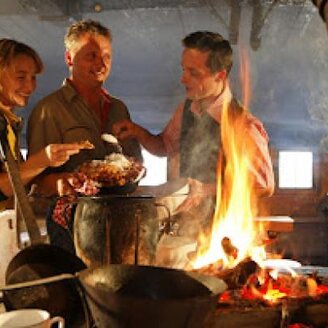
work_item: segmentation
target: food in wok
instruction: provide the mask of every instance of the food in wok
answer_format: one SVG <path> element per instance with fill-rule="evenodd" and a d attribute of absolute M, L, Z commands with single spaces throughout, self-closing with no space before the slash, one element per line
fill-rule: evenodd
<path fill-rule="evenodd" d="M 145 174 L 145 169 L 142 164 L 133 158 L 120 153 L 113 153 L 113 154 L 106 156 L 104 160 L 94 160 L 84 163 L 78 168 L 78 172 L 84 174 L 90 179 L 94 181 L 99 188 L 108 188 L 127 187 L 137 186 L 137 184 Z"/>
<path fill-rule="evenodd" d="M 83 140 L 77 143 L 84 148 L 81 149 L 93 149 L 95 148 L 93 144 L 88 140 Z"/>

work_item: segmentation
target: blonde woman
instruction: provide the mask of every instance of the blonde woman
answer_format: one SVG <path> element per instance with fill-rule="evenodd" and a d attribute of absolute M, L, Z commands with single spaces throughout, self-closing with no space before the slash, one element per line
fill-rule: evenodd
<path fill-rule="evenodd" d="M 19 156 L 18 147 L 18 136 L 21 124 L 21 118 L 16 115 L 14 111 L 17 107 L 23 107 L 27 105 L 29 98 L 36 88 L 36 76 L 43 71 L 43 63 L 36 51 L 27 45 L 11 39 L 0 39 L 0 123 L 0 137 L 2 141 L 8 142 L 10 148 L 14 156 Z M 29 157 L 27 161 L 22 161 L 20 165 L 20 172 L 23 183 L 26 184 L 48 167 L 56 167 L 61 165 L 67 161 L 71 156 L 78 153 L 84 146 L 77 144 L 50 144 Z M 6 208 L 6 201 L 13 193 L 12 187 L 7 173 L 2 165 L 0 172 L 0 210 Z"/>

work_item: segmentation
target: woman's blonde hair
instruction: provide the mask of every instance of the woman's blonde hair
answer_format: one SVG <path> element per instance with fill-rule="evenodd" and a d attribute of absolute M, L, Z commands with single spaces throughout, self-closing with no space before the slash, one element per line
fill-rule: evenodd
<path fill-rule="evenodd" d="M 8 67 L 13 59 L 14 58 L 19 55 L 25 55 L 31 57 L 34 61 L 36 65 L 37 71 L 36 73 L 38 74 L 42 72 L 44 68 L 43 62 L 38 54 L 34 49 L 29 46 L 25 44 L 12 39 L 2 38 L 4 39 L 0 39 L 0 73 L 4 69 Z"/>

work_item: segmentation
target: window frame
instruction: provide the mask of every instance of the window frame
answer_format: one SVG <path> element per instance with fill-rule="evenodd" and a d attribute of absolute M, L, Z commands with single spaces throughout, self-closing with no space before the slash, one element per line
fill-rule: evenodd
<path fill-rule="evenodd" d="M 279 147 L 276 151 L 276 160 L 274 164 L 273 162 L 274 171 L 276 178 L 276 190 L 279 194 L 283 194 L 304 193 L 304 194 L 308 193 L 310 194 L 319 192 L 320 168 L 320 161 L 318 153 L 318 150 L 312 147 Z M 280 152 L 306 152 L 304 151 L 313 153 L 313 165 L 312 170 L 313 184 L 312 188 L 310 188 L 280 187 L 279 176 L 279 160 Z"/>

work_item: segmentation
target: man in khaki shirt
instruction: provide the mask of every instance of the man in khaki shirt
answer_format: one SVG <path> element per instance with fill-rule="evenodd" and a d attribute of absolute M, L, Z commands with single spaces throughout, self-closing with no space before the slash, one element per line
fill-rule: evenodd
<path fill-rule="evenodd" d="M 112 61 L 112 39 L 110 30 L 99 23 L 91 20 L 82 20 L 71 25 L 68 29 L 65 39 L 65 58 L 70 74 L 60 88 L 40 101 L 33 110 L 29 118 L 27 135 L 28 139 L 28 156 L 32 155 L 47 144 L 52 143 L 60 143 L 77 142 L 88 140 L 94 145 L 94 149 L 82 150 L 77 156 L 72 156 L 68 162 L 57 168 L 47 170 L 35 180 L 38 192 L 47 196 L 59 194 L 73 194 L 74 190 L 69 182 L 76 178 L 71 174 L 79 165 L 88 160 L 97 159 L 102 159 L 114 150 L 112 146 L 101 139 L 103 133 L 111 134 L 113 124 L 123 120 L 130 120 L 128 109 L 122 101 L 110 95 L 102 86 L 110 73 Z M 48 234 L 52 243 L 70 250 L 74 249 L 70 235 L 67 230 L 72 230 L 74 210 L 69 216 L 69 223 L 64 227 L 56 218 L 56 206 L 54 212 L 47 217 Z M 124 154 L 135 157 L 142 162 L 141 148 L 138 142 L 132 137 L 121 143 Z"/>
<path fill-rule="evenodd" d="M 65 59 L 70 72 L 70 77 L 66 79 L 60 88 L 40 101 L 33 110 L 29 118 L 27 135 L 28 139 L 28 151 L 30 156 L 49 143 L 67 143 L 88 140 L 96 147 L 92 150 L 86 150 L 73 157 L 64 165 L 56 169 L 49 169 L 43 175 L 39 177 L 37 182 L 41 192 L 47 195 L 57 194 L 57 180 L 64 178 L 69 178 L 72 171 L 79 165 L 88 160 L 95 159 L 102 159 L 113 151 L 108 143 L 104 142 L 101 138 L 101 133 L 112 133 L 112 124 L 126 119 L 130 120 L 128 109 L 122 101 L 112 96 L 103 88 L 103 84 L 111 72 L 112 54 L 112 40 L 110 31 L 99 23 L 91 20 L 84 20 L 70 25 L 65 38 Z M 123 152 L 142 161 L 140 144 L 134 139 L 130 138 L 122 143 Z"/>

